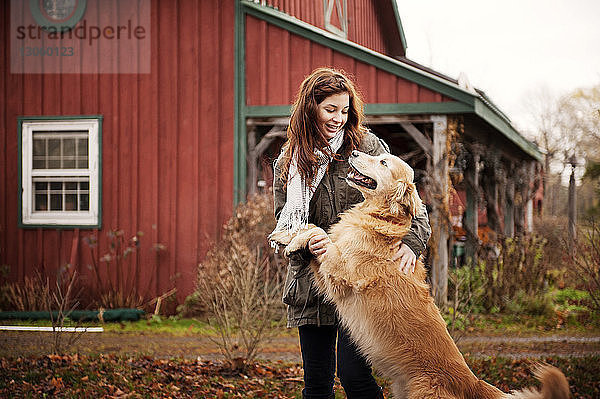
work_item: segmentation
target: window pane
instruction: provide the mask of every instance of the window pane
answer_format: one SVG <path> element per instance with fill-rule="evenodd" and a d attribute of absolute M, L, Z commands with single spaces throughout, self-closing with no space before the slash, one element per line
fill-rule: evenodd
<path fill-rule="evenodd" d="M 33 142 L 33 155 L 36 156 L 44 156 L 46 152 L 45 146 L 46 142 L 44 139 L 34 139 Z"/>
<path fill-rule="evenodd" d="M 60 145 L 61 139 L 48 139 L 48 169 L 57 169 L 61 167 L 60 162 L 61 154 Z"/>
<path fill-rule="evenodd" d="M 36 194 L 34 197 L 35 202 L 34 209 L 37 211 L 46 211 L 47 209 L 47 195 L 43 194 Z"/>
<path fill-rule="evenodd" d="M 65 189 L 68 190 L 77 190 L 77 182 L 65 182 Z"/>
<path fill-rule="evenodd" d="M 33 164 L 33 169 L 45 169 L 45 158 L 41 159 L 35 159 L 34 157 Z"/>
<path fill-rule="evenodd" d="M 34 187 L 36 192 L 46 191 L 47 189 L 47 182 L 35 182 L 35 183 Z"/>
<path fill-rule="evenodd" d="M 46 169 L 46 139 L 41 138 L 36 140 L 34 137 L 33 144 L 33 169 Z"/>
<path fill-rule="evenodd" d="M 89 195 L 87 194 L 80 194 L 80 210 L 84 211 L 88 211 L 89 209 Z"/>
<path fill-rule="evenodd" d="M 75 156 L 75 139 L 66 138 L 64 139 L 63 140 L 63 156 Z"/>
<path fill-rule="evenodd" d="M 77 209 L 77 195 L 75 194 L 66 194 L 65 197 L 65 206 L 64 210 L 67 211 L 76 211 Z"/>
<path fill-rule="evenodd" d="M 78 144 L 78 154 L 79 156 L 88 155 L 88 139 L 86 138 L 81 138 L 77 140 Z"/>
<path fill-rule="evenodd" d="M 61 140 L 56 138 L 51 138 L 49 139 L 48 140 L 48 155 L 51 156 L 56 157 L 60 157 L 61 153 L 60 152 L 60 144 Z"/>
<path fill-rule="evenodd" d="M 76 168 L 76 160 L 75 147 L 76 139 L 65 138 L 63 141 L 63 155 L 62 153 L 63 163 L 62 168 L 69 169 Z"/>
<path fill-rule="evenodd" d="M 50 189 L 53 190 L 61 190 L 62 192 L 62 182 L 50 182 Z"/>
<path fill-rule="evenodd" d="M 88 190 L 89 188 L 89 182 L 80 182 L 80 189 L 83 190 Z"/>
<path fill-rule="evenodd" d="M 88 168 L 88 139 L 86 138 L 84 139 L 79 139 L 77 140 L 78 150 L 77 154 L 78 156 L 77 164 L 77 168 L 86 169 Z"/>
<path fill-rule="evenodd" d="M 50 197 L 50 210 L 53 211 L 61 211 L 63 210 L 62 203 L 62 194 L 51 194 Z"/>

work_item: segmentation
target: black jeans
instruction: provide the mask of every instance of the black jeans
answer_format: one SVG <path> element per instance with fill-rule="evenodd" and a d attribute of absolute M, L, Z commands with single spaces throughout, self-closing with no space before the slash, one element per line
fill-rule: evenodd
<path fill-rule="evenodd" d="M 335 326 L 322 326 L 307 325 L 298 327 L 303 362 L 305 387 L 302 392 L 304 399 L 329 399 L 334 397 L 333 389 L 336 364 L 336 337 L 337 339 L 337 354 L 338 376 L 345 391 L 348 399 L 371 399 L 382 398 L 381 389 L 373 377 L 371 367 L 360 353 L 347 332 L 344 328 Z"/>

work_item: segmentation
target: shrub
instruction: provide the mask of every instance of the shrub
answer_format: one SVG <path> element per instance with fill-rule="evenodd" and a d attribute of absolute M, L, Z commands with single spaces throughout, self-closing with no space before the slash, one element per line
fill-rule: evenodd
<path fill-rule="evenodd" d="M 503 311 L 508 314 L 519 315 L 542 316 L 553 317 L 555 314 L 555 307 L 551 295 L 547 293 L 539 294 L 532 294 L 522 290 L 520 290 L 511 298 L 505 298 L 505 302 L 503 307 Z"/>
<path fill-rule="evenodd" d="M 503 313 L 521 315 L 556 317 L 558 310 L 554 302 L 554 296 L 550 293 L 556 281 L 561 280 L 563 272 L 556 269 L 557 265 L 547 261 L 547 240 L 539 235 L 535 234 L 509 238 L 502 238 L 494 245 L 480 248 L 477 264 L 470 264 L 450 271 L 449 282 L 449 309 L 446 318 L 450 332 L 454 335 L 456 331 L 463 331 L 468 325 L 473 313 Z"/>
<path fill-rule="evenodd" d="M 600 221 L 591 218 L 586 224 L 579 229 L 578 235 L 578 239 L 575 245 L 575 249 L 573 259 L 573 271 L 579 278 L 581 287 L 586 290 L 589 296 L 589 306 L 595 313 L 600 313 Z"/>
<path fill-rule="evenodd" d="M 272 207 L 272 196 L 267 193 L 250 198 L 246 204 L 241 204 L 225 226 L 222 240 L 209 251 L 204 262 L 199 266 L 197 288 L 189 303 L 196 303 L 205 310 L 209 322 L 219 336 L 215 341 L 232 368 L 241 369 L 255 358 L 261 346 L 269 337 L 272 323 L 280 321 L 284 312 L 281 300 L 281 287 L 284 275 L 284 265 L 280 258 L 274 254 L 266 238 L 275 226 Z"/>
<path fill-rule="evenodd" d="M 488 311 L 496 307 L 501 311 L 507 310 L 506 305 L 520 292 L 525 292 L 530 294 L 532 298 L 542 296 L 547 289 L 546 278 L 549 266 L 544 261 L 544 249 L 546 245 L 546 240 L 538 235 L 525 235 L 512 238 L 504 238 L 499 240 L 498 244 L 499 252 L 498 256 L 488 251 L 487 256 L 480 256 L 480 262 L 477 266 L 482 277 L 482 282 L 485 293 L 482 298 L 484 308 Z"/>
<path fill-rule="evenodd" d="M 92 272 L 92 279 L 90 300 L 92 301 L 92 306 L 109 309 L 122 308 L 141 308 L 148 304 L 149 296 L 159 262 L 160 253 L 166 249 L 165 245 L 157 243 L 152 246 L 154 261 L 147 272 L 151 277 L 145 286 L 141 286 L 138 277 L 140 273 L 140 259 L 141 243 L 145 234 L 139 231 L 133 235 L 126 234 L 124 230 L 118 229 L 107 230 L 108 246 L 108 251 L 100 256 L 97 236 L 93 235 L 83 238 L 90 251 L 92 264 L 88 266 Z M 114 280 L 111 276 L 115 276 Z"/>
<path fill-rule="evenodd" d="M 468 328 L 470 321 L 469 316 L 474 313 L 480 313 L 483 309 L 481 305 L 485 291 L 484 282 L 480 267 L 468 264 L 459 268 L 451 269 L 449 273 L 449 281 L 448 288 L 449 298 L 447 312 L 444 316 L 450 333 L 458 343 L 464 331 Z"/>
<path fill-rule="evenodd" d="M 81 337 L 86 332 L 85 328 L 79 328 L 80 321 L 77 322 L 74 331 L 66 331 L 66 324 L 70 324 L 69 315 L 79 304 L 76 298 L 78 295 L 74 291 L 77 279 L 77 272 L 71 269 L 71 265 L 67 265 L 59 269 L 56 281 L 56 285 L 47 299 L 46 308 L 50 311 L 50 315 L 52 326 L 52 336 L 51 351 L 55 354 L 63 354 L 69 350 Z M 56 315 L 53 313 L 55 309 Z"/>
<path fill-rule="evenodd" d="M 37 311 L 48 310 L 47 305 L 52 296 L 51 289 L 51 285 L 49 279 L 43 276 L 41 272 L 37 271 L 32 277 L 25 276 L 23 284 L 17 283 L 7 283 L 2 286 L 3 303 L 3 310 L 24 311 Z"/>
<path fill-rule="evenodd" d="M 568 222 L 568 217 L 552 216 L 545 216 L 534 218 L 534 228 L 535 234 L 543 238 L 546 242 L 543 251 L 544 256 L 541 260 L 544 269 L 548 271 L 547 277 L 550 284 L 554 285 L 558 288 L 575 285 L 576 281 L 570 277 L 576 277 L 568 272 L 572 267 L 572 261 L 569 257 L 567 248 L 565 246 L 568 234 L 567 230 Z"/>

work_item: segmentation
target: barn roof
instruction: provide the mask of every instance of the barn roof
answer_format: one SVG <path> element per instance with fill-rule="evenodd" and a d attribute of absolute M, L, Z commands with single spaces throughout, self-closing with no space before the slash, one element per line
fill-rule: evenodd
<path fill-rule="evenodd" d="M 442 94 L 453 100 L 434 104 L 427 104 L 431 113 L 462 114 L 473 114 L 490 125 L 529 156 L 539 161 L 543 161 L 543 155 L 536 145 L 524 138 L 512 124 L 510 120 L 481 90 L 463 88 L 457 80 L 403 57 L 393 58 L 377 52 L 312 25 L 268 6 L 261 5 L 250 1 L 242 0 L 242 5 L 245 13 L 344 54 L 395 75 Z M 413 104 L 367 104 L 365 111 L 368 114 L 400 114 L 423 113 L 424 107 Z M 289 107 L 269 107 L 270 116 L 289 115 Z M 392 0 L 394 11 L 402 41 L 402 46 L 406 45 L 396 2 Z M 249 107 L 245 116 L 256 116 L 262 113 L 260 107 Z"/>

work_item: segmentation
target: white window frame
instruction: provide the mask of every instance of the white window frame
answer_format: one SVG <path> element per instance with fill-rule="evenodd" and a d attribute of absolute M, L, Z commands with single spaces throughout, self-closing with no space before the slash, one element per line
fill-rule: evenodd
<path fill-rule="evenodd" d="M 40 119 L 30 120 L 24 119 L 20 121 L 21 135 L 21 155 L 22 159 L 21 168 L 21 223 L 23 227 L 45 226 L 86 227 L 100 227 L 101 219 L 100 205 L 101 175 L 100 167 L 101 135 L 101 118 L 79 118 L 69 119 Z M 88 131 L 88 169 L 33 169 L 33 134 L 36 131 L 53 132 Z M 83 176 L 89 178 L 88 194 L 89 206 L 87 211 L 34 211 L 33 191 L 34 179 L 41 176 L 49 178 L 61 178 L 68 180 Z"/>
<path fill-rule="evenodd" d="M 325 29 L 347 40 L 348 33 L 348 29 L 347 0 L 323 0 L 324 19 L 325 23 Z M 341 29 L 332 24 L 331 23 L 331 17 L 334 11 L 337 15 L 341 25 Z"/>

